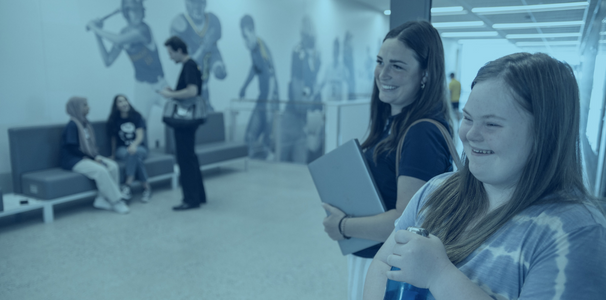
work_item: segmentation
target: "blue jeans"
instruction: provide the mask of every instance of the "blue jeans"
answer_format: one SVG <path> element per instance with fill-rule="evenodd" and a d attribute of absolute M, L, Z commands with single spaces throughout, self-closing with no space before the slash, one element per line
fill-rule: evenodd
<path fill-rule="evenodd" d="M 122 146 L 117 148 L 115 153 L 116 159 L 125 163 L 125 174 L 127 178 L 137 175 L 136 176 L 137 179 L 142 182 L 147 182 L 148 178 L 147 172 L 145 168 L 144 161 L 147 157 L 148 151 L 146 147 L 139 145 L 136 152 L 134 154 L 130 154 L 127 150 L 127 148 Z"/>

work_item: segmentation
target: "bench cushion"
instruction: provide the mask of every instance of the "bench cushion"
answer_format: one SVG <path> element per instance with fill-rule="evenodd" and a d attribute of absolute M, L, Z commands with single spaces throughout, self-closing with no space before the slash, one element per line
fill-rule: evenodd
<path fill-rule="evenodd" d="M 21 179 L 22 187 L 22 194 L 38 199 L 47 200 L 71 195 L 88 191 L 95 190 L 96 186 L 94 182 L 81 174 L 57 168 L 43 170 L 30 172 L 23 174 Z M 172 155 L 151 152 L 145 162 L 149 177 L 172 173 L 175 161 Z M 124 182 L 124 165 L 119 163 L 121 170 L 121 181 Z"/>
<path fill-rule="evenodd" d="M 44 170 L 29 172 L 22 175 L 22 194 L 38 199 L 47 200 L 89 191 L 97 189 L 94 182 L 81 174 L 59 168 L 53 168 Z"/>
<path fill-rule="evenodd" d="M 235 142 L 218 142 L 216 143 L 210 143 L 196 146 L 195 151 L 198 157 L 199 163 L 202 166 L 206 165 L 220 162 L 228 160 L 246 157 L 248 156 L 248 148 L 245 143 Z"/>
<path fill-rule="evenodd" d="M 169 174 L 174 172 L 175 159 L 173 155 L 156 152 L 150 152 L 145 160 L 145 164 L 148 175 L 148 177 L 153 177 L 161 175 Z M 124 182 L 125 178 L 124 167 L 124 163 L 119 161 L 119 165 L 121 170 L 121 182 Z"/>

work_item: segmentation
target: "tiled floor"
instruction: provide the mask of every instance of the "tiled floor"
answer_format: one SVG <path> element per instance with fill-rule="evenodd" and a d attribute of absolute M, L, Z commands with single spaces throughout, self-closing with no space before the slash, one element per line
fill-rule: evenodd
<path fill-rule="evenodd" d="M 177 204 L 181 196 L 180 190 L 157 189 L 150 204 L 143 204 L 133 199 L 130 215 L 121 215 L 92 208 L 92 202 L 57 213 L 54 223 L 43 224 L 41 217 L 0 226 L 0 300 L 20 299 L 257 299 L 346 299 L 347 271 L 345 258 L 340 253 L 338 246 L 325 235 L 321 222 L 324 216 L 320 201 L 306 167 L 302 165 L 270 163 L 251 161 L 247 172 L 239 164 L 204 176 L 209 202 L 200 209 L 182 212 L 172 212 L 171 206 Z"/>

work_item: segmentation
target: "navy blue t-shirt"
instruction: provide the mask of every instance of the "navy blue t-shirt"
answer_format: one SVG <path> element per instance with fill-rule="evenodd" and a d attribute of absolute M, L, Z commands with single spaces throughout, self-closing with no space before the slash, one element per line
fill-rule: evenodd
<path fill-rule="evenodd" d="M 410 128 L 405 138 L 401 153 L 399 165 L 399 175 L 412 177 L 427 181 L 438 175 L 452 170 L 452 160 L 447 143 L 440 131 L 434 124 L 427 122 L 420 122 Z M 365 150 L 364 155 L 387 210 L 395 209 L 397 201 L 396 156 L 396 151 L 381 153 L 377 158 L 376 164 L 373 158 L 376 145 L 389 136 L 391 125 L 395 116 L 391 116 L 388 120 L 381 140 Z M 354 255 L 366 258 L 373 258 L 381 247 L 382 243 L 354 253 Z M 430 117 L 448 128 L 448 123 L 444 119 L 437 117 Z"/>
<path fill-rule="evenodd" d="M 75 165 L 79 162 L 85 157 L 92 159 L 95 159 L 83 153 L 80 149 L 78 130 L 79 129 L 74 121 L 70 120 L 64 129 L 61 138 L 60 163 L 61 168 L 68 170 L 72 170 Z"/>
<path fill-rule="evenodd" d="M 140 128 L 145 129 L 145 123 L 142 116 L 133 114 L 125 118 L 118 116 L 115 121 L 115 123 L 113 128 L 114 132 L 112 133 L 116 140 L 116 147 L 128 147 L 136 138 L 136 130 Z M 145 146 L 144 140 L 140 145 Z"/>

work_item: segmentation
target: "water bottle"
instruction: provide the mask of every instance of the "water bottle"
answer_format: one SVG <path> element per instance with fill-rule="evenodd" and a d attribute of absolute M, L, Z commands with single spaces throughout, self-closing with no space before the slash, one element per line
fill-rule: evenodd
<path fill-rule="evenodd" d="M 404 282 L 393 281 L 388 279 L 385 293 L 384 300 L 426 300 L 429 290 L 427 289 L 418 288 L 414 286 Z M 401 270 L 396 267 L 392 267 L 391 270 L 394 271 Z"/>

